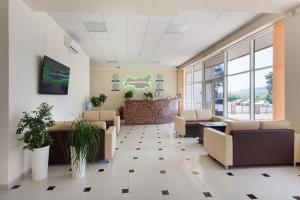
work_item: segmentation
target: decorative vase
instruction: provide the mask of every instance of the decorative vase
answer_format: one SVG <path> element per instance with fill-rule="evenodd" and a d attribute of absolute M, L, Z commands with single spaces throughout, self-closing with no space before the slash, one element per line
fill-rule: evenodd
<path fill-rule="evenodd" d="M 32 176 L 33 180 L 37 181 L 42 180 L 46 178 L 48 174 L 48 169 L 49 151 L 49 144 L 48 146 L 34 149 L 31 154 L 31 160 Z"/>
<path fill-rule="evenodd" d="M 71 155 L 71 160 L 72 176 L 74 178 L 80 178 L 85 177 L 86 162 L 85 158 L 83 158 L 77 159 L 78 154 L 77 156 L 74 147 L 70 147 Z"/>

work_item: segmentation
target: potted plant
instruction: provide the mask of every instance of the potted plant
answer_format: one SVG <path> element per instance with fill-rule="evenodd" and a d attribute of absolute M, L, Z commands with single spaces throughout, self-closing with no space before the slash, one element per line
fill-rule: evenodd
<path fill-rule="evenodd" d="M 148 100 L 153 99 L 153 94 L 150 92 L 146 92 L 148 93 L 144 93 L 144 95 Z"/>
<path fill-rule="evenodd" d="M 99 150 L 100 142 L 100 138 L 99 129 L 94 125 L 86 121 L 76 121 L 73 125 L 73 130 L 69 137 L 68 142 L 68 146 L 70 146 L 72 175 L 72 177 L 76 178 L 80 178 L 85 176 L 85 170 L 87 161 L 95 161 L 97 157 Z"/>
<path fill-rule="evenodd" d="M 107 98 L 108 97 L 104 94 L 99 94 L 99 96 L 92 96 L 90 99 L 91 104 L 92 102 L 93 107 L 99 110 L 102 105 L 106 102 Z"/>
<path fill-rule="evenodd" d="M 51 111 L 53 107 L 46 103 L 42 103 L 36 110 L 29 112 L 23 112 L 23 115 L 20 121 L 19 121 L 16 133 L 18 135 L 22 135 L 19 140 L 24 141 L 24 146 L 23 148 L 31 151 L 31 162 L 32 174 L 33 180 L 41 180 L 47 177 L 48 171 L 49 146 L 52 142 L 52 138 L 50 137 L 48 132 L 48 128 L 54 125 L 54 120 L 53 122 Z"/>
<path fill-rule="evenodd" d="M 124 95 L 124 97 L 126 100 L 130 100 L 133 96 L 133 92 L 134 91 L 131 90 L 127 91 Z"/>

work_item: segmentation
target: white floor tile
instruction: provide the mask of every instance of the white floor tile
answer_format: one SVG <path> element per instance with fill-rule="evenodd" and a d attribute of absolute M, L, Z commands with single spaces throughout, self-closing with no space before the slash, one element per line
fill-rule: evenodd
<path fill-rule="evenodd" d="M 107 191 L 95 191 L 87 192 L 83 193 L 80 199 L 81 200 L 121 200 L 121 191 L 119 190 L 115 191 L 109 190 L 105 190 Z"/>
<path fill-rule="evenodd" d="M 19 183 L 20 188 L 12 190 L 0 191 L 0 198 L 5 200 L 12 199 L 32 200 L 37 199 L 74 199 L 91 200 L 95 199 L 108 200 L 140 200 L 202 200 L 206 199 L 219 200 L 241 200 L 250 199 L 246 194 L 254 194 L 258 199 L 273 200 L 284 200 L 293 199 L 293 196 L 300 196 L 300 167 L 286 166 L 266 166 L 244 167 L 235 167 L 225 170 L 223 166 L 208 156 L 201 144 L 198 143 L 197 138 L 182 138 L 174 136 L 174 124 L 164 124 L 160 125 L 154 125 L 122 126 L 117 145 L 118 149 L 111 163 L 100 161 L 88 168 L 86 178 L 78 179 L 72 178 L 68 166 L 50 166 L 48 179 L 40 181 L 33 181 L 29 176 Z M 55 186 L 54 190 L 46 192 L 48 186 Z M 91 192 L 83 192 L 85 187 L 91 187 Z M 170 195 L 163 195 L 161 190 L 167 190 Z M 205 197 L 204 192 L 209 192 L 213 197 Z M 122 193 L 122 189 L 129 189 L 129 193 Z M 234 176 L 229 176 L 226 172 L 231 172 Z M 271 177 L 263 177 L 264 172 Z M 166 173 L 159 173 L 162 169 Z M 134 170 L 131 174 L 128 170 Z"/>

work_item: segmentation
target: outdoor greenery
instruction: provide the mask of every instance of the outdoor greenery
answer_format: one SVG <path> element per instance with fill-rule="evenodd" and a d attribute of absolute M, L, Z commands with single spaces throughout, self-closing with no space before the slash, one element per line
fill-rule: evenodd
<path fill-rule="evenodd" d="M 153 94 L 150 92 L 146 92 L 148 93 L 144 93 L 144 96 L 147 98 L 153 99 Z"/>
<path fill-rule="evenodd" d="M 99 151 L 100 145 L 100 138 L 99 129 L 94 125 L 86 121 L 81 120 L 83 121 L 78 121 L 74 122 L 73 126 L 73 130 L 68 139 L 68 143 L 67 146 L 69 146 L 74 147 L 76 155 L 73 159 L 76 166 L 80 165 L 80 161 L 84 160 L 86 161 L 95 162 L 96 159 Z"/>
<path fill-rule="evenodd" d="M 268 92 L 268 94 L 266 96 L 266 100 L 270 103 L 272 104 L 272 86 L 273 78 L 273 74 L 274 73 L 270 72 L 266 75 L 265 76 L 267 85 L 266 88 Z"/>
<path fill-rule="evenodd" d="M 52 111 L 53 106 L 51 106 L 46 103 L 42 103 L 36 110 L 29 112 L 24 111 L 21 120 L 19 121 L 17 129 L 16 134 L 20 135 L 23 134 L 21 138 L 19 140 L 23 141 L 25 144 L 23 148 L 27 149 L 32 151 L 37 148 L 41 148 L 50 145 L 52 142 L 52 138 L 50 137 L 47 129 L 53 125 L 54 125 L 54 121 L 52 118 L 51 109 Z"/>
<path fill-rule="evenodd" d="M 99 96 L 93 96 L 90 98 L 90 102 L 91 102 L 94 108 L 98 108 L 98 109 L 106 102 L 107 98 L 108 97 L 104 94 L 99 94 Z"/>
<path fill-rule="evenodd" d="M 133 92 L 134 91 L 130 90 L 128 91 L 124 94 L 124 98 L 127 100 L 131 99 L 133 96 Z"/>

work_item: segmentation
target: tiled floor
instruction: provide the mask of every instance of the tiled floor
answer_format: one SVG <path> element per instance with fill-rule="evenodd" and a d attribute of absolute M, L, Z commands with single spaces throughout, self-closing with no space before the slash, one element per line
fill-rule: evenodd
<path fill-rule="evenodd" d="M 206 199 L 219 200 L 239 200 L 254 199 L 277 200 L 300 199 L 300 169 L 292 166 L 255 167 L 233 168 L 227 171 L 220 165 L 209 157 L 195 138 L 175 138 L 173 125 L 168 123 L 163 125 L 131 126 L 123 126 L 118 141 L 118 148 L 114 160 L 110 163 L 101 162 L 89 167 L 85 179 L 73 179 L 70 174 L 68 166 L 50 166 L 49 171 L 49 177 L 45 180 L 34 183 L 29 176 L 19 183 L 20 187 L 6 191 L 0 191 L 0 199 L 7 200 L 21 199 L 26 200 L 46 199 L 67 200 L 92 200 L 96 199 L 107 200 L 202 200 Z"/>

